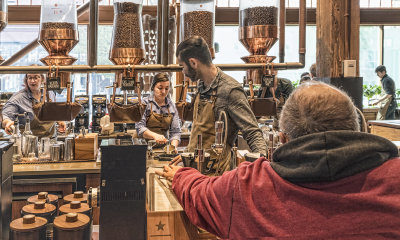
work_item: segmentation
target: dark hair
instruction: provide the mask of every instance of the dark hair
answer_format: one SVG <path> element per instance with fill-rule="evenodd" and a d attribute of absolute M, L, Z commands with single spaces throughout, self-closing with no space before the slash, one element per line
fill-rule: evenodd
<path fill-rule="evenodd" d="M 189 64 L 189 58 L 193 58 L 197 59 L 202 63 L 206 65 L 210 65 L 212 64 L 212 60 L 211 55 L 209 49 L 209 47 L 206 42 L 202 37 L 198 36 L 193 36 L 181 42 L 178 46 L 176 52 L 176 57 L 179 57 L 181 61 L 185 62 L 188 66 Z"/>
<path fill-rule="evenodd" d="M 304 76 L 309 77 L 309 72 L 304 72 L 301 74 L 301 78 L 306 77 Z"/>
<path fill-rule="evenodd" d="M 314 64 L 312 64 L 309 70 L 311 75 L 312 75 L 313 79 L 315 77 L 317 77 L 317 67 L 315 62 Z"/>
<path fill-rule="evenodd" d="M 151 90 L 154 90 L 156 84 L 160 82 L 166 82 L 170 81 L 169 79 L 169 75 L 166 73 L 159 73 L 155 75 L 152 80 L 151 86 Z"/>
<path fill-rule="evenodd" d="M 383 70 L 386 74 L 386 67 L 384 65 L 380 65 L 376 67 L 375 72 L 375 73 L 379 72 L 383 72 Z"/>

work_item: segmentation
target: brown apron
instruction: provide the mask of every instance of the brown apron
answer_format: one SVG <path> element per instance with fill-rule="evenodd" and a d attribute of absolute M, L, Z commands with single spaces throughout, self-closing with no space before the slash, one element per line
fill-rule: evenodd
<path fill-rule="evenodd" d="M 381 104 L 378 111 L 376 118 L 376 120 L 386 120 L 386 114 L 387 112 L 393 97 L 389 97 L 389 98 L 384 100 Z"/>
<path fill-rule="evenodd" d="M 227 143 L 222 154 L 218 157 L 216 153 L 212 150 L 211 146 L 215 143 L 215 122 L 214 109 L 216 98 L 215 94 L 209 99 L 200 99 L 200 94 L 197 94 L 194 104 L 193 121 L 192 127 L 191 134 L 188 146 L 188 152 L 194 152 L 197 147 L 197 136 L 202 134 L 202 141 L 204 150 L 210 154 L 210 159 L 213 160 L 208 163 L 207 168 L 205 174 L 211 176 L 215 176 L 222 175 L 223 172 L 228 171 L 230 167 L 231 151 L 231 147 Z"/>
<path fill-rule="evenodd" d="M 150 114 L 147 119 L 146 126 L 150 131 L 166 136 L 166 134 L 169 129 L 173 119 L 173 117 L 169 110 L 169 106 L 168 109 L 168 114 L 159 114 L 152 111 L 152 108 L 153 104 L 151 102 L 150 113 Z"/>
<path fill-rule="evenodd" d="M 34 117 L 32 121 L 31 119 L 31 130 L 33 134 L 34 135 L 40 137 L 38 138 L 47 137 L 51 137 L 55 136 L 55 132 L 56 130 L 54 121 L 40 121 L 34 113 L 33 115 Z M 37 104 L 34 102 L 35 100 L 32 103 L 32 105 Z"/>

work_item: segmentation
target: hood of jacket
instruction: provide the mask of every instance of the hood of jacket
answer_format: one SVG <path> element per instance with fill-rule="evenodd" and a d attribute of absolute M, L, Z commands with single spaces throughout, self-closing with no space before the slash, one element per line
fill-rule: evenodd
<path fill-rule="evenodd" d="M 329 131 L 319 133 L 311 134 L 294 139 L 275 150 L 271 166 L 282 178 L 294 183 L 321 182 L 333 181 L 375 168 L 391 158 L 398 156 L 398 149 L 392 142 L 384 138 L 374 135 L 366 133 L 350 131 Z"/>

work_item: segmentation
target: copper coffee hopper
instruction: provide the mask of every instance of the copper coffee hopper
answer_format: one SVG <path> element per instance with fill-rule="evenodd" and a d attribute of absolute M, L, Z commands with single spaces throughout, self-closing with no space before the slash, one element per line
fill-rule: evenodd
<path fill-rule="evenodd" d="M 278 25 L 253 25 L 251 26 L 240 27 L 239 32 L 239 39 L 241 42 L 252 55 L 266 55 L 267 53 L 276 42 L 278 39 Z"/>
<path fill-rule="evenodd" d="M 73 57 L 68 55 L 78 42 L 78 32 L 75 28 L 75 25 L 71 23 L 44 22 L 41 26 L 41 29 L 38 42 L 44 47 L 49 54 L 49 56 L 41 59 L 41 62 L 49 66 L 61 66 L 72 65 L 77 59 Z M 70 81 L 71 73 L 67 72 L 59 72 L 58 75 L 61 81 L 60 86 L 64 89 L 69 81 Z"/>
<path fill-rule="evenodd" d="M 8 18 L 8 13 L 3 11 L 0 11 L 0 32 L 7 26 Z M 0 65 L 3 61 L 4 63 L 4 57 L 3 59 L 0 55 Z"/>
<path fill-rule="evenodd" d="M 141 64 L 145 59 L 146 54 L 144 49 L 140 48 L 112 48 L 110 51 L 110 61 L 117 65 L 129 65 L 127 64 L 136 65 Z"/>
<path fill-rule="evenodd" d="M 240 58 L 246 63 L 270 63 L 277 57 L 273 56 L 257 55 L 256 55 L 250 55 L 252 56 L 247 56 Z M 246 77 L 247 81 L 246 84 L 248 84 L 248 81 L 251 80 L 253 81 L 253 84 L 260 85 L 261 85 L 262 81 L 263 74 L 263 69 L 248 69 L 246 73 Z"/>

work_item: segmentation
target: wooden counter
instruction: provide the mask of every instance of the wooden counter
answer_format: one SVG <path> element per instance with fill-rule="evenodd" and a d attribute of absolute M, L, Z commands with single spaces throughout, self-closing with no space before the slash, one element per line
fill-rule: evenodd
<path fill-rule="evenodd" d="M 96 161 L 92 161 L 88 162 L 80 162 L 58 163 L 34 164 L 13 164 L 13 176 L 39 175 L 49 175 L 72 174 L 89 174 L 100 173 L 100 165 L 96 165 Z"/>
<path fill-rule="evenodd" d="M 380 136 L 385 138 L 391 141 L 400 141 L 400 120 L 377 120 L 373 121 L 368 121 L 368 124 L 370 128 L 372 134 Z"/>

